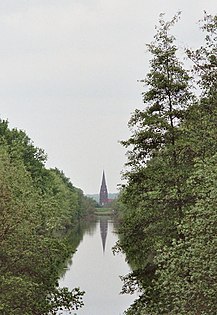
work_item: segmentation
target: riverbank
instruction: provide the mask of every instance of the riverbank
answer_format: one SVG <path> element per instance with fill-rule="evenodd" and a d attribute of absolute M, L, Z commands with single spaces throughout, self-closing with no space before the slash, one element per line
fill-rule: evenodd
<path fill-rule="evenodd" d="M 114 215 L 114 210 L 110 208 L 95 208 L 94 214 L 97 215 Z"/>

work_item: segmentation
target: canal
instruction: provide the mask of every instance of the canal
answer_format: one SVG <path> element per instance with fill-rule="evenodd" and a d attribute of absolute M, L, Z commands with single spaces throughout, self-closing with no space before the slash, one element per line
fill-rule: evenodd
<path fill-rule="evenodd" d="M 66 315 L 70 314 L 83 315 L 122 315 L 124 312 L 137 297 L 120 293 L 122 285 L 120 278 L 121 275 L 125 275 L 130 272 L 130 268 L 126 262 L 124 255 L 120 253 L 113 255 L 112 248 L 118 239 L 118 236 L 115 230 L 115 223 L 111 217 L 102 216 L 96 218 L 95 222 L 91 222 L 84 232 L 83 237 L 78 247 L 76 252 L 70 260 L 66 271 L 59 281 L 60 287 L 67 287 L 70 289 L 77 287 L 86 292 L 83 298 L 84 306 L 80 309 L 71 313 L 67 311 L 63 311 L 62 314 Z"/>

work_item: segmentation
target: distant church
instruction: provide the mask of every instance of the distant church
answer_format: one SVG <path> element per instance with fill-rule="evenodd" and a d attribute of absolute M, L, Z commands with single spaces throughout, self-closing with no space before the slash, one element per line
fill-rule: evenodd
<path fill-rule="evenodd" d="M 105 174 L 103 170 L 102 181 L 100 189 L 99 198 L 99 203 L 102 207 L 103 206 L 107 204 L 108 204 L 109 201 L 108 196 L 108 192 L 106 183 Z"/>

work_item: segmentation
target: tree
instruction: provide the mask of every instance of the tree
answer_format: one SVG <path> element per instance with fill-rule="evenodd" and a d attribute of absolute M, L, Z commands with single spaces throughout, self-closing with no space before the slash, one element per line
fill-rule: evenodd
<path fill-rule="evenodd" d="M 204 162 L 198 161 L 195 166 L 194 171 L 187 183 L 187 187 L 196 200 L 193 206 L 186 206 L 184 220 L 177 226 L 184 238 L 177 240 L 173 240 L 172 246 L 166 246 L 160 250 L 156 259 L 158 268 L 157 275 L 157 279 L 154 284 L 154 288 L 155 294 L 158 294 L 158 300 L 147 305 L 145 314 L 174 314 L 172 315 L 216 314 L 217 268 L 216 238 L 217 232 L 216 222 L 217 218 L 216 204 L 217 188 L 217 155 L 211 158 L 207 158 Z"/>
<path fill-rule="evenodd" d="M 156 109 L 149 111 L 153 104 L 143 111 L 137 111 L 131 120 L 131 126 L 135 127 L 133 135 L 128 141 L 124 142 L 125 146 L 131 145 L 128 164 L 132 168 L 125 174 L 128 181 L 121 194 L 121 199 L 125 208 L 122 217 L 123 222 L 120 230 L 123 234 L 119 245 L 126 253 L 133 267 L 133 273 L 124 278 L 125 283 L 122 290 L 131 292 L 138 287 L 143 291 L 140 297 L 126 313 L 130 315 L 185 314 L 214 314 L 216 308 L 215 304 L 216 286 L 216 230 L 215 226 L 216 216 L 216 144 L 217 119 L 216 114 L 216 33 L 217 19 L 205 13 L 202 29 L 207 32 L 205 45 L 195 52 L 187 50 L 188 55 L 195 64 L 193 73 L 201 90 L 200 96 L 196 99 L 189 94 L 189 88 L 186 80 L 180 93 L 176 93 L 175 85 L 168 84 L 164 94 L 161 88 L 165 86 L 164 76 L 156 75 L 155 83 L 160 76 L 159 87 L 144 93 L 144 100 L 165 100 L 164 96 L 168 97 L 168 103 L 163 103 L 163 115 L 159 116 L 160 110 L 159 103 L 155 102 Z M 167 74 L 167 59 L 162 59 L 163 65 L 152 61 L 152 72 L 148 74 L 148 78 L 155 78 L 153 74 L 159 69 L 164 69 L 163 74 Z M 166 107 L 165 104 L 178 105 Z M 149 79 L 143 82 L 153 83 Z M 151 51 L 159 53 L 160 49 Z M 177 76 L 182 71 L 176 71 Z M 170 102 L 172 96 L 174 103 Z"/>
<path fill-rule="evenodd" d="M 146 108 L 143 110 L 136 110 L 129 123 L 133 133 L 129 140 L 121 142 L 126 147 L 132 147 L 128 153 L 128 163 L 133 169 L 137 170 L 139 166 L 144 166 L 149 158 L 154 157 L 164 146 L 170 147 L 173 152 L 173 165 L 177 164 L 177 154 L 175 147 L 179 135 L 178 128 L 185 115 L 185 110 L 192 100 L 192 96 L 189 84 L 190 78 L 187 72 L 183 68 L 176 56 L 177 48 L 174 43 L 175 39 L 174 36 L 169 35 L 170 28 L 178 21 L 179 13 L 169 22 L 165 22 L 162 14 L 159 21 L 160 25 L 155 36 L 155 41 L 147 45 L 149 52 L 154 56 L 150 62 L 151 68 L 145 79 L 140 82 L 144 82 L 148 90 L 143 93 L 143 100 Z"/>
<path fill-rule="evenodd" d="M 57 203 L 49 197 L 42 195 L 35 187 L 31 175 L 26 171 L 24 163 L 19 159 L 13 161 L 7 151 L 7 146 L 2 146 L 0 152 L 0 209 L 1 213 L 0 228 L 0 306 L 1 314 L 24 314 L 28 315 L 39 314 L 46 314 L 59 306 L 65 306 L 76 307 L 82 304 L 80 300 L 83 293 L 77 290 L 70 293 L 67 289 L 58 289 L 56 285 L 59 273 L 59 269 L 69 254 L 67 243 L 65 239 L 56 236 L 57 224 L 64 212 L 60 212 Z"/>
<path fill-rule="evenodd" d="M 148 304 L 143 314 L 206 314 L 214 314 L 216 311 L 217 268 L 216 263 L 216 221 L 217 217 L 216 213 L 216 148 L 216 135 L 217 131 L 216 118 L 216 110 L 217 100 L 216 96 L 217 80 L 217 61 L 216 57 L 217 47 L 216 43 L 217 27 L 217 16 L 212 16 L 205 13 L 203 21 L 202 30 L 206 32 L 205 41 L 205 45 L 194 52 L 188 50 L 187 53 L 194 63 L 194 72 L 201 90 L 201 94 L 198 103 L 189 108 L 189 112 L 182 127 L 187 131 L 186 146 L 192 151 L 195 158 L 193 168 L 186 183 L 186 189 L 194 201 L 193 203 L 185 203 L 184 208 L 184 216 L 181 222 L 177 227 L 182 237 L 177 240 L 173 239 L 172 246 L 165 246 L 159 250 L 156 261 L 158 267 L 157 278 L 153 286 L 158 297 L 158 301 Z"/>
<path fill-rule="evenodd" d="M 190 77 L 176 57 L 177 48 L 174 43 L 175 38 L 169 34 L 170 28 L 179 20 L 179 13 L 169 22 L 164 22 L 162 14 L 160 18 L 160 25 L 155 36 L 155 41 L 147 46 L 154 58 L 150 61 L 151 70 L 143 81 L 148 88 L 143 94 L 145 110 L 136 110 L 130 121 L 130 125 L 133 133 L 129 140 L 122 142 L 124 146 L 129 147 L 127 164 L 132 168 L 124 174 L 128 182 L 122 193 L 121 199 L 125 206 L 124 218 L 120 230 L 123 236 L 120 241 L 121 247 L 126 252 L 131 263 L 137 267 L 130 279 L 134 274 L 142 286 L 149 285 L 155 276 L 155 265 L 153 261 L 157 248 L 161 245 L 169 243 L 172 237 L 177 237 L 175 222 L 182 219 L 182 188 L 187 172 L 182 170 L 183 162 L 180 158 L 182 147 L 181 135 L 179 127 L 184 119 L 186 110 L 193 97 L 190 91 Z"/>
<path fill-rule="evenodd" d="M 57 288 L 60 268 L 71 253 L 71 246 L 62 231 L 76 224 L 82 214 L 78 201 L 84 197 L 59 170 L 47 170 L 44 165 L 45 159 L 43 151 L 34 147 L 32 142 L 24 132 L 15 129 L 9 130 L 7 121 L 0 121 L 0 225 L 0 312 L 4 315 L 9 314 L 40 315 L 55 314 L 58 308 L 76 309 L 83 304 L 82 299 L 83 292 L 78 289 L 70 291 L 66 288 Z"/>
<path fill-rule="evenodd" d="M 205 35 L 205 41 L 204 45 L 195 51 L 189 49 L 186 51 L 188 56 L 193 63 L 193 72 L 197 86 L 200 91 L 199 99 L 194 105 L 190 107 L 187 113 L 185 123 L 183 126 L 186 136 L 186 147 L 189 147 L 188 153 L 195 158 L 205 159 L 206 157 L 214 155 L 217 149 L 216 139 L 217 121 L 217 56 L 217 47 L 216 43 L 217 39 L 217 16 L 209 15 L 205 12 L 201 27 Z"/>

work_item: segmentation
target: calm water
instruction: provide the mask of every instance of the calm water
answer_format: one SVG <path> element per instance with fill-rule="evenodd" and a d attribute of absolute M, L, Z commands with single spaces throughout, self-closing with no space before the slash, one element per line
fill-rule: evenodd
<path fill-rule="evenodd" d="M 114 224 L 112 220 L 106 217 L 99 217 L 96 222 L 91 224 L 88 231 L 84 232 L 84 236 L 73 257 L 64 276 L 61 278 L 59 283 L 61 287 L 65 286 L 70 288 L 79 287 L 86 292 L 83 299 L 85 305 L 77 311 L 72 311 L 72 314 L 83 315 L 122 315 L 124 312 L 136 298 L 135 296 L 120 294 L 122 283 L 119 277 L 121 275 L 125 275 L 131 271 L 125 260 L 123 254 L 117 254 L 114 256 L 111 249 L 118 239 L 118 237 L 114 230 Z M 63 315 L 70 314 L 66 310 Z"/>

